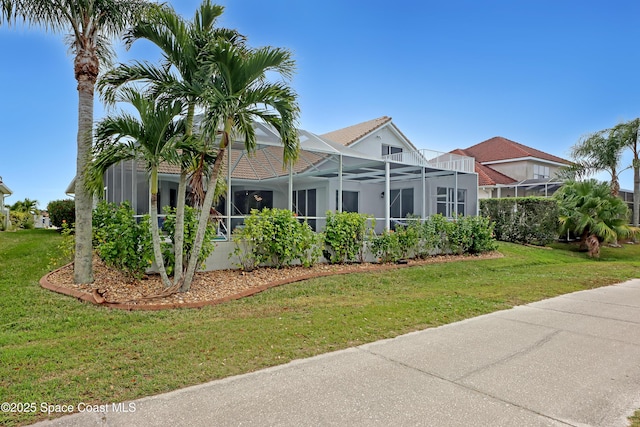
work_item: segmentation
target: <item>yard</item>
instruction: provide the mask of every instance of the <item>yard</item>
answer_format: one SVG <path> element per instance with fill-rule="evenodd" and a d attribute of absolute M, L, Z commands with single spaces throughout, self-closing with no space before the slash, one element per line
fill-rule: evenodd
<path fill-rule="evenodd" d="M 31 230 L 0 233 L 0 372 L 0 394 L 3 402 L 37 403 L 36 412 L 0 412 L 0 425 L 17 425 L 35 422 L 47 416 L 39 411 L 42 403 L 64 405 L 111 403 L 164 392 L 191 385 L 284 363 L 289 361 L 443 324 L 570 292 L 615 283 L 639 276 L 640 245 L 626 245 L 621 249 L 603 248 L 600 261 L 596 261 L 566 245 L 554 245 L 552 250 L 507 244 L 499 245 L 504 258 L 435 264 L 383 272 L 326 277 L 278 287 L 252 297 L 211 307 L 150 312 L 125 312 L 92 305 L 39 288 L 38 281 L 45 273 L 60 237 L 54 230 Z"/>

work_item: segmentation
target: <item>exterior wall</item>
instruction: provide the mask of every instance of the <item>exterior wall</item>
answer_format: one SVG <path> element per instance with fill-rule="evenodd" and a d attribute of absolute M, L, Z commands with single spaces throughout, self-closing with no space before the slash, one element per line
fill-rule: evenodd
<path fill-rule="evenodd" d="M 409 146 L 392 131 L 388 125 L 368 135 L 360 141 L 349 146 L 350 148 L 368 155 L 382 158 L 382 144 L 396 147 L 400 147 L 405 151 L 412 151 L 415 149 Z"/>
<path fill-rule="evenodd" d="M 526 160 L 502 163 L 489 164 L 490 167 L 518 181 L 522 181 L 528 179 L 534 179 L 534 165 L 544 166 L 549 168 L 549 177 L 554 178 L 561 167 L 544 161 Z"/>
<path fill-rule="evenodd" d="M 506 175 L 518 181 L 520 181 L 533 178 L 533 165 L 528 161 L 515 161 L 517 162 L 502 163 L 492 164 L 488 165 L 493 169 Z"/>

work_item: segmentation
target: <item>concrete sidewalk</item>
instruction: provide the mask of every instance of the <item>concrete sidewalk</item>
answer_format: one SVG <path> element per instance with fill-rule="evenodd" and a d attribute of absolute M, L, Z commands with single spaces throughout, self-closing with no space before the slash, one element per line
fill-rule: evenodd
<path fill-rule="evenodd" d="M 640 279 L 612 286 L 570 294 L 455 323 L 251 373 L 138 400 L 119 408 L 108 407 L 106 413 L 81 413 L 37 424 L 41 426 L 320 426 L 328 425 L 347 426 L 383 425 L 388 426 L 626 426 L 628 416 L 640 407 Z M 130 412 L 115 412 L 124 407 Z"/>

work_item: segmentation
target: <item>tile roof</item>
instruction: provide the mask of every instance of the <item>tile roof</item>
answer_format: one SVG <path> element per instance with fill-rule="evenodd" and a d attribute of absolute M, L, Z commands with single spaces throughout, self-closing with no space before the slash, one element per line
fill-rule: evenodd
<path fill-rule="evenodd" d="M 496 136 L 463 150 L 470 156 L 475 158 L 478 162 L 483 163 L 527 157 L 533 157 L 549 161 L 565 164 L 569 164 L 569 161 L 533 148 L 502 137 Z"/>
<path fill-rule="evenodd" d="M 322 137 L 343 145 L 347 146 L 359 140 L 368 134 L 379 128 L 387 123 L 391 122 L 391 118 L 387 116 L 382 116 L 382 117 L 340 129 L 321 135 Z"/>
<path fill-rule="evenodd" d="M 495 170 L 488 166 L 481 164 L 475 159 L 475 171 L 478 175 L 478 186 L 491 186 L 499 184 L 508 184 L 515 183 L 516 180 Z M 455 149 L 451 153 L 469 157 L 473 157 L 468 151 L 460 149 Z"/>

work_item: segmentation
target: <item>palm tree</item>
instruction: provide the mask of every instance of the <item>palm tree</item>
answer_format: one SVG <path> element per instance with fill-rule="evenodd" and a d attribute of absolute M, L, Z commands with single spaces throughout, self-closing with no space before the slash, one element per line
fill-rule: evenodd
<path fill-rule="evenodd" d="M 118 101 L 130 103 L 137 110 L 139 118 L 125 113 L 115 116 L 108 116 L 97 124 L 95 159 L 90 170 L 95 189 L 103 189 L 102 178 L 107 168 L 121 161 L 136 159 L 141 160 L 146 164 L 150 177 L 150 220 L 152 233 L 154 256 L 164 285 L 168 288 L 172 285 L 167 275 L 162 256 L 158 223 L 158 168 L 161 162 L 177 162 L 176 145 L 184 131 L 183 122 L 175 119 L 183 112 L 183 105 L 179 100 L 172 103 L 160 102 L 131 88 L 124 88 L 120 93 Z"/>
<path fill-rule="evenodd" d="M 559 201 L 560 213 L 560 235 L 570 232 L 581 237 L 581 243 L 583 247 L 588 247 L 590 254 L 599 254 L 599 242 L 617 242 L 618 237 L 626 237 L 632 234 L 633 230 L 628 226 L 628 209 L 625 203 L 618 197 L 611 194 L 610 187 L 606 184 L 592 179 L 579 182 L 573 181 L 565 183 L 562 188 L 555 193 L 553 197 Z"/>
<path fill-rule="evenodd" d="M 568 168 L 570 171 L 575 173 L 575 177 L 585 177 L 598 172 L 608 172 L 611 178 L 610 183 L 610 190 L 612 195 L 617 196 L 620 188 L 619 181 L 620 173 L 627 168 L 621 168 L 621 159 L 624 148 L 624 142 L 621 133 L 612 128 L 592 133 L 584 137 L 575 145 L 571 148 L 571 156 L 574 160 L 574 164 Z"/>
<path fill-rule="evenodd" d="M 211 79 L 210 68 L 204 66 L 201 53 L 209 43 L 214 43 L 220 38 L 241 45 L 245 39 L 234 30 L 215 28 L 216 21 L 223 12 L 224 8 L 205 0 L 196 12 L 192 21 L 185 21 L 171 8 L 165 5 L 157 7 L 127 33 L 126 38 L 127 46 L 131 46 L 136 40 L 145 39 L 150 41 L 161 49 L 163 56 L 163 63 L 159 66 L 145 62 L 135 62 L 129 65 L 121 65 L 105 74 L 98 84 L 99 90 L 106 101 L 113 101 L 116 93 L 124 86 L 141 82 L 149 84 L 152 91 L 160 98 L 175 99 L 183 99 L 187 105 L 184 157 L 180 175 L 176 213 L 175 247 L 176 259 L 174 283 L 181 281 L 183 270 L 182 252 L 184 229 L 184 210 L 188 173 L 194 163 L 193 150 L 189 150 L 189 144 L 204 145 L 193 136 L 195 111 Z M 208 151 L 202 150 L 195 163 L 203 170 Z"/>
<path fill-rule="evenodd" d="M 203 133 L 212 137 L 220 136 L 215 161 L 211 169 L 206 193 L 200 213 L 197 233 L 181 289 L 183 292 L 189 290 L 198 264 L 198 255 L 202 246 L 206 227 L 225 153 L 234 135 L 242 136 L 245 149 L 250 152 L 256 148 L 256 137 L 252 122 L 259 120 L 271 125 L 278 131 L 284 148 L 283 167 L 298 158 L 299 146 L 296 125 L 299 113 L 296 93 L 283 81 L 271 82 L 266 79 L 267 73 L 289 79 L 292 75 L 295 63 L 289 50 L 269 47 L 250 49 L 221 39 L 215 43 L 209 43 L 203 55 L 213 71 L 211 75 L 213 78 L 205 94 L 205 117 L 203 123 Z"/>
<path fill-rule="evenodd" d="M 632 163 L 634 180 L 633 199 L 633 218 L 632 222 L 635 228 L 639 226 L 640 218 L 640 148 L 639 143 L 640 119 L 637 118 L 628 122 L 619 124 L 613 129 L 620 134 L 620 137 L 624 146 L 632 151 L 633 157 Z"/>
<path fill-rule="evenodd" d="M 93 281 L 92 260 L 92 202 L 91 193 L 86 187 L 85 171 L 91 160 L 94 88 L 102 64 L 107 63 L 112 56 L 112 52 L 109 48 L 109 39 L 118 35 L 135 20 L 147 2 L 143 0 L 2 0 L 2 15 L 12 22 L 20 19 L 29 24 L 55 32 L 70 32 L 69 44 L 74 57 L 74 74 L 78 84 L 78 120 L 75 198 L 76 216 L 74 277 L 75 283 L 89 283 Z"/>

